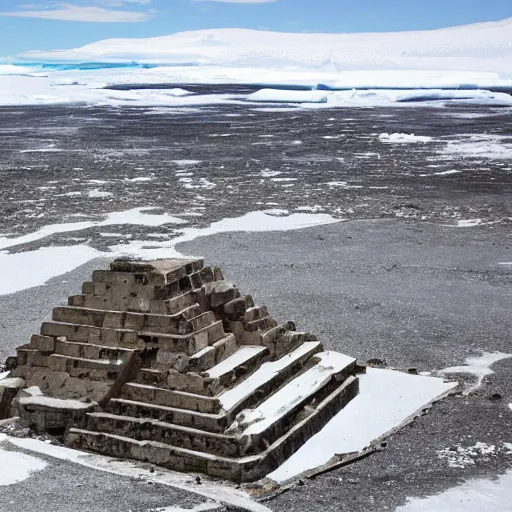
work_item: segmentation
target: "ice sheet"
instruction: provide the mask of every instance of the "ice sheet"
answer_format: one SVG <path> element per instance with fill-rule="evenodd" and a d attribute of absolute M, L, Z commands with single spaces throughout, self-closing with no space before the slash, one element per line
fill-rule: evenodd
<path fill-rule="evenodd" d="M 384 70 L 410 69 L 434 71 L 441 70 L 461 71 L 510 73 L 510 34 L 512 30 L 512 18 L 501 21 L 475 24 L 430 31 L 415 31 L 388 33 L 330 34 L 281 33 L 242 29 L 213 29 L 178 33 L 173 35 L 141 39 L 109 39 L 89 44 L 77 49 L 52 51 L 32 51 L 23 56 L 28 60 L 60 61 L 75 62 L 148 62 L 195 66 L 257 67 L 280 69 L 291 67 L 330 71 L 379 69 Z"/>
<path fill-rule="evenodd" d="M 66 102 L 83 102 L 101 105 L 173 106 L 236 103 L 244 99 L 244 95 L 192 94 L 178 87 L 169 89 L 169 84 L 194 83 L 280 85 L 305 86 L 322 90 L 298 91 L 267 90 L 251 96 L 253 101 L 296 102 L 318 107 L 400 104 L 422 101 L 455 101 L 491 105 L 512 105 L 510 95 L 475 89 L 499 88 L 503 90 L 512 86 L 510 34 L 512 30 L 512 17 L 505 20 L 430 31 L 362 34 L 330 34 L 282 33 L 240 29 L 216 29 L 182 33 L 147 39 L 111 39 L 97 42 L 75 49 L 44 52 L 36 51 L 20 56 L 19 61 L 0 64 L 0 104 L 48 104 Z M 121 84 L 166 84 L 166 89 L 145 89 L 124 90 L 103 88 Z M 156 64 L 146 69 L 133 61 Z M 355 91 L 351 89 L 380 89 L 371 91 Z"/>

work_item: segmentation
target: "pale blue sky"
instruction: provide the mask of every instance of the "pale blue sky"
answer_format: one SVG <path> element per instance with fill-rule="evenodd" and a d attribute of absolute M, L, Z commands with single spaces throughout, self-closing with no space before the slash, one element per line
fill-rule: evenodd
<path fill-rule="evenodd" d="M 274 0 L 66 0 L 62 1 L 30 0 L 0 0 L 0 56 L 10 56 L 32 49 L 41 50 L 77 47 L 101 39 L 112 37 L 147 37 L 197 29 L 235 27 L 300 32 L 346 32 L 411 30 L 436 28 L 512 17 L 512 0 Z"/>

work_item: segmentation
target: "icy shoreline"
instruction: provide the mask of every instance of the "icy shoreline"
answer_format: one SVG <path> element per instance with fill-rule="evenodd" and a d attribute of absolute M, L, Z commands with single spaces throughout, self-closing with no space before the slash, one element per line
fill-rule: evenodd
<path fill-rule="evenodd" d="M 421 102 L 460 102 L 475 105 L 512 106 L 512 74 L 510 70 L 512 18 L 505 20 L 430 31 L 364 34 L 297 34 L 238 29 L 201 30 L 145 39 L 110 39 L 89 44 L 80 48 L 45 52 L 35 51 L 0 62 L 0 105 L 40 105 L 71 103 L 113 106 L 168 106 L 250 103 L 284 103 L 315 108 L 355 106 L 417 105 Z M 226 88 L 226 93 L 176 94 L 172 90 L 187 84 L 223 84 L 254 85 L 264 89 L 250 94 L 236 94 Z"/>

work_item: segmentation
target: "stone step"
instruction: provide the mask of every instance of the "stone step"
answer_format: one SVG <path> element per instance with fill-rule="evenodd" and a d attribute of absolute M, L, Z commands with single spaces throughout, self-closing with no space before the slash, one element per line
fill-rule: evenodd
<path fill-rule="evenodd" d="M 277 326 L 277 322 L 269 316 L 265 316 L 248 322 L 244 320 L 242 321 L 236 321 L 228 322 L 230 330 L 234 333 L 239 344 L 244 345 L 262 345 L 261 339 L 262 335 Z"/>
<path fill-rule="evenodd" d="M 163 273 L 159 271 L 153 272 L 149 271 L 137 273 L 120 271 L 104 270 L 93 271 L 92 281 L 83 284 L 82 293 L 85 297 L 84 302 L 85 307 L 97 309 L 124 311 L 146 312 L 150 311 L 152 301 L 157 300 L 162 301 L 175 298 L 201 286 L 201 279 L 199 271 L 187 274 L 185 269 L 182 267 Z"/>
<path fill-rule="evenodd" d="M 87 413 L 87 430 L 115 434 L 141 441 L 145 440 L 158 442 L 204 453 L 230 457 L 239 457 L 243 455 L 240 443 L 235 436 L 209 432 L 173 424 L 155 419 L 124 416 L 101 412 Z"/>
<path fill-rule="evenodd" d="M 200 309 L 198 304 L 197 304 L 195 292 L 190 291 L 170 299 L 164 300 L 154 300 L 150 301 L 150 312 L 156 314 L 162 314 L 166 315 L 171 314 L 176 314 L 193 306 L 196 306 Z"/>
<path fill-rule="evenodd" d="M 138 335 L 147 342 L 154 344 L 160 348 L 163 352 L 180 352 L 192 355 L 201 350 L 207 346 L 212 345 L 226 336 L 221 321 L 216 321 L 197 331 L 186 335 L 169 335 L 156 332 L 139 332 Z"/>
<path fill-rule="evenodd" d="M 182 372 L 175 370 L 162 370 L 151 368 L 141 368 L 138 373 L 135 382 L 162 388 L 187 392 L 200 395 L 213 397 L 222 391 L 222 386 L 217 382 L 212 379 L 206 379 L 197 373 L 193 372 Z"/>
<path fill-rule="evenodd" d="M 69 307 L 57 307 L 53 309 L 52 318 L 56 322 L 117 329 L 126 329 L 140 331 L 155 331 L 170 334 L 185 334 L 198 330 L 215 321 L 214 315 L 210 312 L 200 313 L 199 306 L 195 305 L 190 307 L 175 315 L 163 315 L 117 311 L 100 310 L 88 308 Z"/>
<path fill-rule="evenodd" d="M 210 397 L 177 390 L 171 390 L 167 388 L 161 388 L 154 386 L 141 384 L 130 382 L 123 387 L 120 397 L 129 400 L 194 411 L 211 414 L 219 414 L 221 407 L 219 400 L 214 397 Z"/>
<path fill-rule="evenodd" d="M 127 360 L 133 351 L 132 349 L 129 349 L 117 347 L 107 347 L 103 345 L 98 345 L 89 343 L 69 342 L 67 341 L 55 340 L 55 354 L 76 358 L 94 360 L 105 360 L 110 361 Z"/>
<path fill-rule="evenodd" d="M 253 373 L 235 386 L 220 394 L 218 398 L 224 411 L 228 411 L 232 421 L 241 410 L 254 406 L 273 393 L 283 384 L 301 370 L 311 357 L 322 350 L 322 346 L 320 342 L 306 342 L 290 353 L 285 355 L 278 360 L 264 363 Z"/>
<path fill-rule="evenodd" d="M 358 379 L 351 375 L 329 395 L 309 411 L 305 411 L 287 431 L 261 453 L 238 457 L 214 455 L 203 451 L 202 440 L 208 438 L 210 442 L 207 449 L 217 450 L 217 441 L 233 438 L 219 435 L 209 436 L 204 432 L 198 432 L 199 424 L 193 430 L 192 437 L 185 441 L 188 445 L 197 449 L 190 449 L 154 440 L 150 436 L 156 431 L 158 436 L 166 434 L 167 429 L 163 429 L 161 423 L 147 422 L 148 416 L 115 421 L 126 421 L 125 428 L 129 429 L 128 433 L 133 435 L 131 422 L 140 420 L 140 430 L 136 435 L 142 438 L 150 437 L 151 439 L 138 440 L 124 435 L 74 428 L 70 429 L 66 438 L 66 445 L 72 448 L 91 451 L 115 457 L 129 458 L 179 471 L 198 472 L 206 474 L 212 477 L 232 480 L 236 482 L 248 482 L 263 478 L 275 469 L 294 453 L 309 439 L 321 430 L 329 420 L 335 416 L 358 391 Z M 166 436 L 166 441 L 183 442 L 186 430 L 177 435 L 177 425 L 172 425 L 173 433 Z M 180 412 L 169 410 L 166 421 L 175 420 Z M 240 443 L 236 453 L 243 453 L 244 445 Z M 131 402 L 124 406 L 126 411 L 135 404 Z M 147 410 L 155 407 L 148 404 L 142 404 Z M 110 401 L 121 405 L 123 401 L 117 399 Z M 227 449 L 235 448 L 230 440 Z M 223 454 L 227 448 L 219 446 Z M 100 421 L 110 422 L 109 418 L 104 418 Z M 203 415 L 195 413 L 198 419 Z"/>
<path fill-rule="evenodd" d="M 252 445 L 251 449 L 257 452 L 261 450 L 263 446 L 271 444 L 286 432 L 288 425 L 293 424 L 295 417 L 307 406 L 312 406 L 316 403 L 320 402 L 349 377 L 354 373 L 356 365 L 356 359 L 330 350 L 313 355 L 314 365 L 293 378 L 255 408 L 242 411 L 237 417 L 232 430 L 246 440 L 247 445 Z M 355 394 L 347 389 L 348 402 Z"/>
<path fill-rule="evenodd" d="M 127 329 L 112 329 L 67 323 L 53 322 L 43 322 L 41 328 L 41 335 L 57 338 L 62 337 L 68 341 L 86 343 L 93 343 L 108 346 L 114 346 L 124 348 L 145 348 L 145 343 L 139 339 L 135 331 Z"/>
<path fill-rule="evenodd" d="M 249 308 L 245 311 L 244 318 L 245 322 L 250 322 L 259 319 L 263 318 L 268 316 L 268 310 L 266 306 L 252 306 L 254 307 Z"/>
<path fill-rule="evenodd" d="M 121 359 L 114 361 L 99 359 L 91 359 L 75 357 L 69 357 L 57 354 L 52 354 L 48 359 L 48 368 L 53 371 L 66 373 L 75 378 L 95 380 L 114 380 L 123 368 L 125 360 Z"/>
<path fill-rule="evenodd" d="M 268 350 L 264 347 L 260 346 L 253 346 L 247 345 L 240 347 L 230 356 L 200 375 L 206 378 L 211 379 L 221 384 L 224 387 L 231 387 L 237 381 L 244 376 L 258 369 L 263 358 L 268 354 Z"/>
<path fill-rule="evenodd" d="M 200 271 L 204 266 L 204 259 L 173 259 L 149 261 L 140 261 L 121 258 L 116 260 L 110 264 L 110 270 L 114 272 L 143 273 L 153 273 L 160 276 L 163 276 L 166 282 L 172 281 L 183 276 Z"/>
<path fill-rule="evenodd" d="M 237 415 L 241 410 L 255 405 L 262 401 L 265 397 L 269 396 L 294 374 L 316 353 L 322 350 L 320 342 L 307 342 L 291 353 L 274 362 L 265 363 L 245 380 L 228 390 L 215 397 L 202 396 L 195 393 L 172 391 L 157 386 L 129 383 L 124 386 L 121 396 L 122 403 L 116 399 L 111 401 L 112 405 L 127 408 L 127 413 L 115 412 L 121 414 L 138 417 L 148 417 L 214 432 L 222 432 L 231 425 Z"/>
<path fill-rule="evenodd" d="M 66 438 L 66 445 L 72 448 L 85 450 L 116 457 L 133 459 L 171 469 L 176 471 L 193 472 L 207 474 L 213 477 L 228 479 L 239 482 L 243 480 L 244 468 L 247 473 L 257 464 L 259 457 L 255 456 L 236 459 L 217 456 L 153 441 L 138 441 L 124 436 L 75 428 L 71 428 Z"/>
<path fill-rule="evenodd" d="M 189 359 L 186 371 L 193 372 L 201 372 L 210 368 L 221 362 L 226 358 L 231 356 L 237 349 L 236 338 L 231 332 L 216 342 L 193 355 Z"/>
<path fill-rule="evenodd" d="M 156 332 L 138 331 L 127 329 L 115 329 L 58 322 L 43 322 L 40 333 L 45 336 L 58 337 L 64 337 L 68 341 L 99 344 L 109 346 L 117 346 L 124 348 L 142 349 L 147 348 L 159 348 L 164 352 L 181 353 L 192 355 L 206 347 L 222 339 L 225 335 L 221 321 L 216 321 L 195 332 L 182 335 L 164 334 Z"/>
<path fill-rule="evenodd" d="M 317 337 L 307 332 L 298 332 L 294 330 L 290 330 L 290 323 L 278 325 L 262 334 L 260 344 L 268 348 L 271 359 L 277 359 L 297 347 L 304 342 L 309 341 L 316 341 Z"/>
<path fill-rule="evenodd" d="M 236 339 L 231 333 L 215 343 L 190 357 L 180 354 L 172 359 L 177 354 L 158 352 L 156 362 L 156 368 L 144 368 L 139 371 L 136 382 L 154 386 L 180 390 L 208 396 L 213 396 L 219 393 L 223 387 L 219 381 L 199 375 L 198 371 L 209 368 L 222 361 L 237 350 Z"/>
<path fill-rule="evenodd" d="M 169 423 L 175 424 L 211 432 L 223 433 L 229 425 L 229 417 L 225 414 L 211 414 L 161 405 L 122 398 L 114 398 L 109 403 L 107 410 L 113 414 L 129 416 L 141 418 L 155 419 Z"/>

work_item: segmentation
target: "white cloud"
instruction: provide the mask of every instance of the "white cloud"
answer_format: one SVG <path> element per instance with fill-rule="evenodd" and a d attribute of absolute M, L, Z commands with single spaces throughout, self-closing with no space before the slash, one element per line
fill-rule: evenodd
<path fill-rule="evenodd" d="M 133 4 L 144 5 L 150 4 L 153 0 L 105 0 L 107 1 L 102 2 L 111 7 L 119 7 L 129 3 Z"/>
<path fill-rule="evenodd" d="M 255 4 L 272 3 L 278 1 L 276 0 L 193 0 L 196 1 L 205 1 L 214 2 L 225 3 L 244 4 Z"/>
<path fill-rule="evenodd" d="M 147 13 L 132 11 L 105 9 L 105 8 L 90 6 L 82 7 L 72 4 L 62 3 L 52 4 L 52 9 L 36 10 L 23 10 L 12 12 L 0 12 L 0 16 L 33 18 L 57 20 L 64 21 L 89 22 L 141 22 L 149 20 L 151 16 Z"/>

